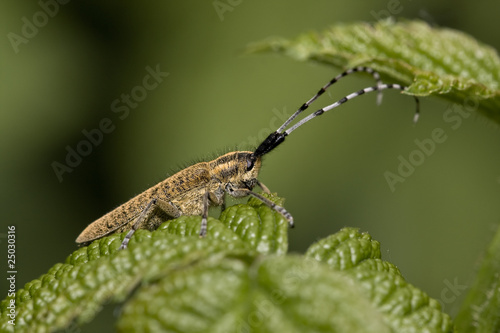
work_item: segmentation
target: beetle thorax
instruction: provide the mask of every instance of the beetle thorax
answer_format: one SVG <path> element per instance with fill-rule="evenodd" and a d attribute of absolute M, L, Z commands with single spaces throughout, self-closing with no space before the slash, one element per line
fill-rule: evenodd
<path fill-rule="evenodd" d="M 234 152 L 228 153 L 210 162 L 210 168 L 212 172 L 212 177 L 225 184 L 231 183 L 235 185 L 243 185 L 243 187 L 252 189 L 256 183 L 261 164 L 261 157 L 254 157 L 252 152 L 248 151 L 238 151 Z"/>

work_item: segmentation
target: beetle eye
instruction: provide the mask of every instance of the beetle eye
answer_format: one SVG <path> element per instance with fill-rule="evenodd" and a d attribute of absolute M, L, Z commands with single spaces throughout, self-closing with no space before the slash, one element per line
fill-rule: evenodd
<path fill-rule="evenodd" d="M 246 171 L 249 171 L 253 169 L 255 163 L 255 159 L 253 155 L 250 155 L 247 159 L 247 166 Z"/>

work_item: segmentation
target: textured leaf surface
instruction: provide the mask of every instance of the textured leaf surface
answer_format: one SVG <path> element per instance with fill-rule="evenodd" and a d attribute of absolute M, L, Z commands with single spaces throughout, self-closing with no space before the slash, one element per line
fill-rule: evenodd
<path fill-rule="evenodd" d="M 262 202 L 255 198 L 249 198 L 249 205 L 234 205 L 225 210 L 220 216 L 220 220 L 244 240 L 254 249 L 263 254 L 286 254 L 288 245 L 287 231 L 288 233 L 288 222 L 282 218 L 281 215 L 271 210 Z M 277 204 L 283 206 L 283 199 L 270 197 Z"/>
<path fill-rule="evenodd" d="M 456 325 L 460 332 L 500 332 L 500 229 L 498 229 L 494 238 L 486 252 L 475 282 L 463 303 L 460 311 L 456 318 Z"/>
<path fill-rule="evenodd" d="M 408 86 L 406 93 L 422 96 L 439 95 L 470 108 L 481 112 L 500 124 L 500 60 L 496 51 L 492 48 L 459 31 L 443 28 L 434 28 L 421 21 L 405 21 L 396 23 L 388 19 L 372 25 L 365 23 L 336 25 L 320 33 L 313 32 L 301 35 L 293 40 L 275 38 L 254 44 L 249 47 L 250 52 L 272 51 L 281 53 L 301 61 L 311 60 L 343 68 L 348 68 L 362 65 L 371 67 L 393 80 Z"/>
<path fill-rule="evenodd" d="M 305 255 L 326 264 L 335 270 L 343 271 L 356 282 L 356 286 L 373 306 L 377 308 L 385 324 L 394 332 L 418 332 L 427 330 L 431 332 L 453 332 L 453 324 L 449 316 L 442 313 L 438 302 L 430 298 L 423 292 L 405 281 L 398 269 L 394 265 L 381 260 L 380 247 L 379 243 L 375 241 L 366 233 L 359 233 L 357 229 L 346 228 L 337 233 L 319 241 L 311 246 Z"/>
<path fill-rule="evenodd" d="M 198 266 L 186 271 L 177 271 L 169 278 L 149 287 L 143 292 L 137 294 L 126 306 L 120 320 L 119 329 L 124 332 L 162 331 L 167 332 L 339 332 L 390 332 L 376 308 L 370 305 L 351 280 L 321 264 L 306 260 L 302 257 L 289 256 L 287 257 L 268 257 L 248 263 L 227 259 L 215 266 L 208 263 Z"/>
<path fill-rule="evenodd" d="M 97 251 L 84 253 L 85 249 L 76 251 L 67 261 L 75 264 L 58 264 L 40 279 L 27 284 L 24 289 L 18 292 L 17 299 L 17 318 L 16 331 L 20 329 L 42 332 L 65 327 L 75 318 L 80 322 L 87 322 L 99 311 L 103 303 L 109 300 L 120 301 L 141 281 L 146 281 L 157 273 L 174 269 L 179 266 L 187 265 L 217 253 L 237 253 L 247 247 L 240 241 L 219 242 L 215 239 L 202 239 L 173 237 L 165 234 L 161 237 L 150 238 L 146 237 L 131 244 L 127 251 L 116 251 L 120 244 L 123 237 L 119 236 L 112 236 L 97 243 L 112 241 L 115 249 L 110 255 L 98 258 L 94 256 Z"/>
<path fill-rule="evenodd" d="M 119 331 L 212 332 L 422 332 L 453 332 L 453 326 L 449 317 L 439 311 L 439 303 L 404 281 L 396 267 L 380 259 L 380 246 L 367 234 L 360 234 L 356 229 L 343 229 L 338 233 L 322 240 L 311 246 L 306 256 L 258 257 L 244 261 L 227 258 L 219 262 L 205 262 L 201 265 L 172 273 L 168 279 L 164 279 L 136 294 L 125 307 L 119 323 Z"/>
<path fill-rule="evenodd" d="M 77 250 L 63 263 L 57 264 L 41 277 L 25 285 L 16 295 L 16 332 L 52 332 L 90 321 L 107 302 L 124 303 L 116 328 L 123 332 L 390 332 L 451 332 L 453 328 L 449 317 L 439 311 L 439 304 L 405 281 L 396 267 L 380 259 L 380 245 L 367 234 L 360 234 L 356 229 L 345 229 L 312 245 L 305 256 L 286 255 L 286 220 L 259 201 L 249 200 L 249 204 L 230 207 L 221 215 L 221 221 L 210 218 L 207 238 L 199 239 L 200 216 L 184 217 L 166 222 L 153 232 L 139 230 L 132 239 L 127 250 L 118 251 L 124 234 L 109 236 Z M 0 305 L 1 314 L 0 329 L 7 332 L 13 331 L 13 327 L 7 323 L 8 299 Z"/>
<path fill-rule="evenodd" d="M 57 264 L 40 278 L 28 283 L 16 293 L 16 331 L 30 331 L 47 332 L 66 327 L 74 320 L 83 323 L 90 321 L 101 308 L 104 303 L 110 300 L 117 302 L 122 301 L 138 285 L 154 279 L 180 267 L 192 265 L 209 258 L 222 258 L 228 255 L 249 255 L 256 254 L 251 243 L 244 240 L 236 233 L 231 231 L 220 221 L 210 218 L 207 238 L 202 239 L 198 237 L 201 217 L 195 216 L 184 216 L 178 219 L 166 222 L 153 232 L 138 230 L 130 242 L 128 249 L 124 251 L 118 251 L 125 234 L 116 234 L 96 241 L 87 246 L 79 249 L 69 256 L 64 264 Z M 262 208 L 259 203 L 254 206 L 244 205 L 247 210 L 256 212 L 246 223 L 257 226 L 264 220 L 272 219 L 270 215 L 278 214 L 266 207 Z M 0 308 L 2 312 L 0 331 L 13 331 L 13 326 L 8 324 L 6 315 L 9 299 L 3 301 Z M 262 231 L 250 238 L 257 240 L 269 237 L 267 231 Z M 287 238 L 284 232 L 283 244 L 277 246 L 286 249 Z M 272 220 L 284 227 L 279 215 Z"/>

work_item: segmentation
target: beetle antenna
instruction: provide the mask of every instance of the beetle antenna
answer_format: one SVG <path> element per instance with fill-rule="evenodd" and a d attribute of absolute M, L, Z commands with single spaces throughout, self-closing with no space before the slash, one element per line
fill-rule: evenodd
<path fill-rule="evenodd" d="M 261 156 L 269 152 L 281 144 L 290 133 L 310 120 L 328 111 L 337 107 L 354 98 L 370 92 L 378 91 L 378 103 L 381 99 L 381 91 L 387 89 L 405 90 L 407 87 L 397 84 L 385 84 L 381 83 L 378 73 L 366 67 L 356 67 L 337 76 L 319 90 L 317 94 L 304 104 L 277 130 L 269 135 L 257 148 L 254 152 L 255 157 Z M 360 71 L 365 71 L 373 74 L 377 82 L 377 86 L 368 87 L 352 93 L 329 105 L 310 114 L 285 131 L 284 130 L 299 114 L 308 108 L 310 104 L 316 100 L 320 95 L 324 93 L 326 89 L 341 78 L 351 73 L 357 72 Z M 415 96 L 414 96 L 416 103 L 416 111 L 413 120 L 414 124 L 418 121 L 419 115 L 419 99 Z"/>
<path fill-rule="evenodd" d="M 364 72 L 368 73 L 372 75 L 376 82 L 377 86 L 380 86 L 382 83 L 379 73 L 373 69 L 369 67 L 358 66 L 354 68 L 349 69 L 338 75 L 331 80 L 320 89 L 311 99 L 306 102 L 277 130 L 280 134 L 285 127 L 291 122 L 301 113 L 305 110 L 331 86 L 338 81 L 348 75 L 358 72 Z M 382 92 L 380 89 L 377 98 L 377 105 L 380 105 L 382 101 Z"/>

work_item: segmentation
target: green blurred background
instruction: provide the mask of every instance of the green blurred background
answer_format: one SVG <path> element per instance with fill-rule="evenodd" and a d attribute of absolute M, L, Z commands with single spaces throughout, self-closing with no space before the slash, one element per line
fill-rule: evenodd
<path fill-rule="evenodd" d="M 371 21 L 386 17 L 392 8 L 395 18 L 421 18 L 433 24 L 459 29 L 498 49 L 500 45 L 497 23 L 500 4 L 489 1 L 435 1 L 385 0 L 365 2 L 331 1 L 220 1 L 133 2 L 129 1 L 73 1 L 59 6 L 58 12 L 44 23 L 39 2 L 32 1 L 0 3 L 2 46 L 0 50 L 1 100 L 1 226 L 2 256 L 6 256 L 5 236 L 8 224 L 17 226 L 17 288 L 38 277 L 77 248 L 74 240 L 85 226 L 111 209 L 193 161 L 212 157 L 229 150 L 254 148 L 252 142 L 275 130 L 282 119 L 275 114 L 290 114 L 340 70 L 320 65 L 301 63 L 276 55 L 242 55 L 246 44 L 273 36 L 293 37 L 302 32 L 323 29 L 338 22 Z M 498 127 L 475 113 L 454 130 L 442 118 L 450 103 L 433 97 L 421 100 L 422 117 L 417 126 L 412 125 L 414 99 L 387 90 L 382 105 L 376 108 L 374 95 L 362 97 L 302 127 L 265 160 L 260 180 L 286 200 L 286 207 L 295 216 L 296 228 L 290 231 L 290 251 L 302 252 L 313 242 L 347 226 L 358 227 L 382 243 L 383 257 L 397 265 L 408 281 L 440 300 L 449 314 L 454 314 L 474 276 L 474 271 L 500 220 L 500 164 Z M 416 147 L 414 140 L 430 138 L 434 128 L 442 128 L 448 138 L 392 193 L 384 177 L 384 171 L 397 172 L 399 154 L 406 158 Z M 103 118 L 111 118 L 114 128 L 71 173 L 64 173 L 60 183 L 53 169 L 52 162 L 65 163 L 67 145 L 74 149 L 85 137 L 82 131 L 96 129 Z M 141 84 L 148 70 L 157 66 L 169 75 L 122 120 L 110 108 L 114 100 Z M 368 76 L 359 75 L 346 79 L 315 104 L 319 108 L 349 92 L 374 83 Z M 23 17 L 32 22 L 35 17 L 42 26 L 15 51 L 7 34 L 22 35 Z M 228 10 L 218 14 L 213 3 L 226 4 Z"/>

